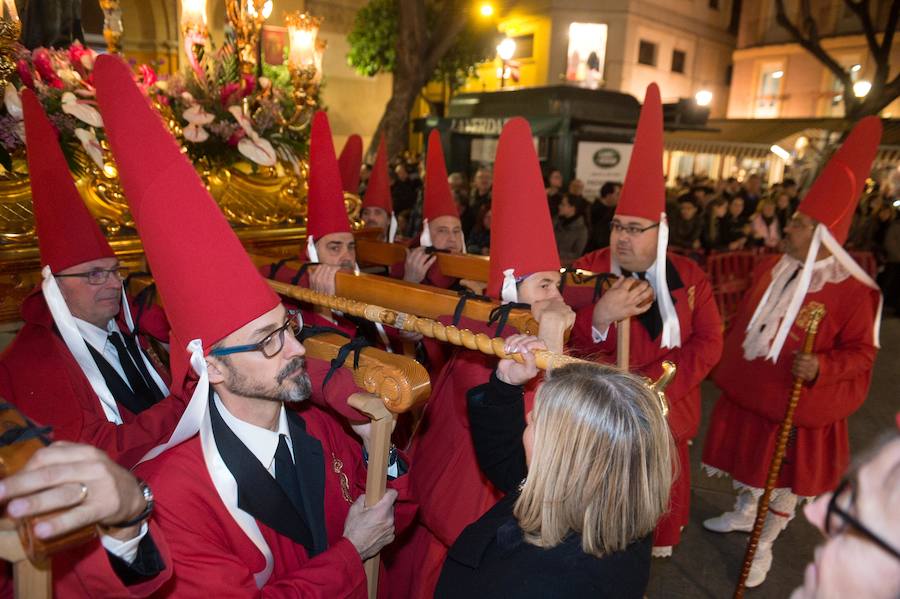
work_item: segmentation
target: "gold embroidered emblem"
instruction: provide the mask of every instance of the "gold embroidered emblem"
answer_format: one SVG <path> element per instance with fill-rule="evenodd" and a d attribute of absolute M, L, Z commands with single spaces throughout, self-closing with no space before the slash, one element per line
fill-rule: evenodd
<path fill-rule="evenodd" d="M 350 492 L 349 480 L 346 474 L 342 471 L 343 467 L 343 462 L 332 453 L 332 465 L 334 473 L 338 475 L 340 480 L 341 490 L 343 498 L 352 505 L 353 501 Z"/>
<path fill-rule="evenodd" d="M 695 302 L 696 286 L 693 285 L 688 288 L 687 294 L 688 292 L 688 299 L 687 297 L 689 309 L 692 311 L 694 310 Z"/>
<path fill-rule="evenodd" d="M 808 303 L 800 309 L 795 320 L 794 325 L 805 331 L 808 327 L 810 322 L 810 318 L 814 311 L 821 309 L 824 313 L 825 307 L 822 303 L 813 301 Z"/>

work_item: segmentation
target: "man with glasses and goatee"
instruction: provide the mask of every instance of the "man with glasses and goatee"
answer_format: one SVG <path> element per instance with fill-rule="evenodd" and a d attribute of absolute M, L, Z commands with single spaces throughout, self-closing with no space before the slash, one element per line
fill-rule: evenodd
<path fill-rule="evenodd" d="M 178 399 L 166 399 L 168 374 L 156 366 L 142 346 L 122 284 L 122 271 L 116 256 L 78 194 L 53 128 L 34 94 L 24 92 L 23 101 L 33 205 L 43 271 L 43 282 L 22 303 L 24 326 L 0 360 L 0 395 L 35 421 L 52 428 L 54 439 L 87 443 L 100 448 L 125 467 L 132 467 L 147 451 L 169 437 L 185 406 Z M 151 316 L 160 320 L 156 336 L 167 336 L 167 326 L 156 308 Z"/>

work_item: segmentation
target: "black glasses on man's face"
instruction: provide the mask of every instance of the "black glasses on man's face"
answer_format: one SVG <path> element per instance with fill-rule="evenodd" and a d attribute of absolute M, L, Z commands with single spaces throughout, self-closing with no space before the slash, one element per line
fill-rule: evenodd
<path fill-rule="evenodd" d="M 659 226 L 659 223 L 655 223 L 645 227 L 641 227 L 637 225 L 624 225 L 617 221 L 611 221 L 609 225 L 611 232 L 624 233 L 631 237 L 636 237 L 644 232 Z"/>
<path fill-rule="evenodd" d="M 87 280 L 88 284 L 93 285 L 101 285 L 106 283 L 110 275 L 113 274 L 121 281 L 128 277 L 128 270 L 118 266 L 110 269 L 96 268 L 85 272 L 64 274 L 53 274 L 57 278 L 83 278 Z"/>
<path fill-rule="evenodd" d="M 825 517 L 825 531 L 827 536 L 832 537 L 852 529 L 861 536 L 877 545 L 900 561 L 900 550 L 893 547 L 848 512 L 856 500 L 856 492 L 849 477 L 842 481 L 830 498 Z"/>
<path fill-rule="evenodd" d="M 303 325 L 302 317 L 299 312 L 291 309 L 288 313 L 284 324 L 270 333 L 259 342 L 251 344 L 217 348 L 210 351 L 210 355 L 217 356 L 224 356 L 239 353 L 259 351 L 267 358 L 271 358 L 280 353 L 284 345 L 284 338 L 286 331 L 290 330 L 291 334 L 296 338 L 302 329 Z"/>

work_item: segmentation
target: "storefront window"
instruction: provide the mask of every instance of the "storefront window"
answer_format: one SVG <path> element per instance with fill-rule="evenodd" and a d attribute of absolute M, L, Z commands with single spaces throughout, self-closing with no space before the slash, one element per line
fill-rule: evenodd
<path fill-rule="evenodd" d="M 566 77 L 568 81 L 577 83 L 585 87 L 596 88 L 600 86 L 603 80 L 607 35 L 607 25 L 596 23 L 571 23 L 569 29 L 569 36 L 567 68 Z"/>

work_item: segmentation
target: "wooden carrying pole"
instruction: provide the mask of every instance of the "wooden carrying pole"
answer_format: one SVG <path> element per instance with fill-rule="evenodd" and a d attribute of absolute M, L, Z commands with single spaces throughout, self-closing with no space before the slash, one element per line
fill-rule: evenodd
<path fill-rule="evenodd" d="M 345 361 L 344 368 L 350 370 L 357 386 L 365 392 L 351 394 L 346 403 L 369 417 L 371 425 L 368 451 L 369 455 L 366 485 L 366 507 L 372 507 L 382 499 L 385 493 L 387 480 L 387 471 L 394 419 L 394 414 L 403 412 L 426 400 L 430 392 L 430 383 L 427 372 L 420 364 L 409 358 L 393 354 L 374 348 L 366 347 L 361 350 L 358 368 L 352 368 L 352 360 Z M 325 333 L 305 339 L 304 344 L 308 356 L 329 361 L 335 358 L 339 350 L 347 342 L 344 337 L 331 333 Z M 380 557 L 377 555 L 365 561 L 369 599 L 377 598 Z"/>
<path fill-rule="evenodd" d="M 746 550 L 739 579 L 733 595 L 734 599 L 743 599 L 745 586 L 759 542 L 769 509 L 769 503 L 779 475 L 793 423 L 794 414 L 804 387 L 804 380 L 799 377 L 795 377 L 791 394 L 784 418 L 779 429 L 775 451 L 770 466 L 764 491 L 758 502 L 756 517 Z M 803 348 L 803 353 L 812 353 L 819 325 L 825 314 L 824 306 L 816 304 L 810 312 Z"/>
<path fill-rule="evenodd" d="M 617 322 L 617 366 L 621 369 L 626 371 L 629 370 L 630 342 L 630 325 L 631 319 L 629 317 Z"/>
<path fill-rule="evenodd" d="M 460 329 L 451 325 L 445 325 L 435 320 L 393 310 L 380 306 L 318 293 L 311 290 L 275 281 L 269 280 L 269 284 L 276 293 L 304 302 L 328 308 L 407 331 L 419 333 L 426 337 L 466 348 L 503 359 L 513 359 L 521 363 L 525 359 L 519 354 L 508 354 L 504 351 L 505 339 L 497 337 L 492 338 L 482 333 L 475 333 L 468 329 Z M 586 362 L 579 359 L 546 350 L 536 350 L 535 355 L 537 367 L 544 370 L 560 367 L 566 364 Z"/>

